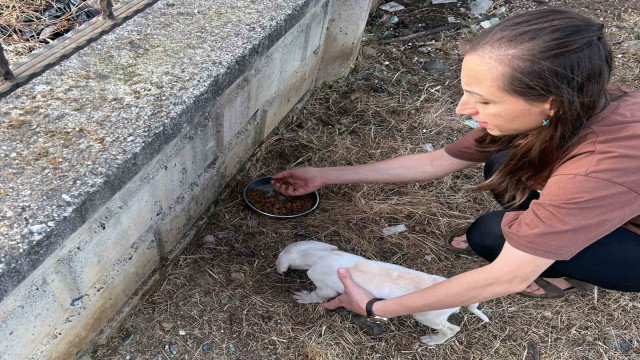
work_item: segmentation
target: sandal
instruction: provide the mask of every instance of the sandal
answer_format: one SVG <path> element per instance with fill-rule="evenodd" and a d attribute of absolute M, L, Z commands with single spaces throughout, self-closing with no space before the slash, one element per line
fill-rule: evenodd
<path fill-rule="evenodd" d="M 567 294 L 574 293 L 586 292 L 593 288 L 593 285 L 582 281 L 570 278 L 565 277 L 564 279 L 572 285 L 568 288 L 563 290 L 559 288 L 555 285 L 540 277 L 533 281 L 541 288 L 546 292 L 543 294 L 535 294 L 530 292 L 524 291 L 519 292 L 518 294 L 525 297 L 536 298 L 559 298 L 563 297 Z"/>
<path fill-rule="evenodd" d="M 467 255 L 476 255 L 469 245 L 465 248 L 459 248 L 452 245 L 451 243 L 455 237 L 458 237 L 466 234 L 468 227 L 463 227 L 454 230 L 450 232 L 444 240 L 444 247 L 450 251 L 455 253 Z"/>

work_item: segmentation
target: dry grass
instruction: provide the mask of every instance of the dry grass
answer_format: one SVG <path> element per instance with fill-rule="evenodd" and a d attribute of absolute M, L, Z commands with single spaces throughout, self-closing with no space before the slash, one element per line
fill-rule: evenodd
<path fill-rule="evenodd" d="M 5 49 L 5 54 L 10 63 L 15 62 L 32 52 L 51 42 L 56 38 L 81 25 L 84 20 L 80 15 L 90 10 L 80 2 L 73 8 L 83 10 L 68 12 L 55 19 L 48 20 L 44 15 L 45 11 L 53 7 L 62 8 L 53 0 L 0 0 L 0 42 Z M 40 39 L 39 36 L 45 28 L 50 28 L 50 35 Z M 97 9 L 97 0 L 92 0 L 89 5 Z M 123 0 L 114 0 L 115 5 Z"/>
<path fill-rule="evenodd" d="M 303 218 L 281 221 L 261 217 L 242 206 L 241 188 L 254 178 L 275 173 L 291 166 L 333 166 L 365 163 L 399 155 L 422 152 L 426 142 L 438 149 L 467 131 L 460 118 L 452 114 L 459 93 L 458 70 L 461 58 L 454 52 L 456 40 L 466 31 L 441 35 L 442 48 L 425 54 L 422 46 L 365 44 L 357 67 L 347 78 L 314 91 L 301 110 L 293 114 L 253 155 L 244 174 L 240 174 L 222 197 L 208 223 L 184 253 L 173 262 L 164 280 L 121 325 L 121 332 L 93 352 L 96 359 L 121 359 L 130 354 L 135 359 L 214 359 L 225 358 L 254 359 L 533 359 L 527 343 L 539 343 L 543 359 L 640 359 L 640 337 L 636 320 L 640 314 L 640 295 L 600 290 L 596 299 L 593 293 L 552 300 L 532 300 L 513 295 L 486 302 L 484 311 L 493 322 L 485 324 L 464 309 L 450 320 L 463 328 L 451 341 L 432 349 L 419 342 L 419 337 L 431 331 L 409 317 L 393 318 L 382 337 L 369 338 L 342 313 L 326 312 L 314 306 L 294 303 L 292 291 L 313 288 L 303 272 L 291 271 L 281 276 L 274 271 L 275 260 L 279 251 L 294 240 L 311 239 L 335 244 L 345 251 L 435 274 L 464 271 L 484 265 L 483 260 L 450 254 L 441 247 L 442 234 L 496 207 L 488 195 L 471 192 L 468 187 L 480 181 L 480 166 L 436 181 L 395 185 L 342 185 L 320 189 L 321 205 L 315 212 Z M 623 58 L 616 82 L 636 86 L 638 73 L 632 58 Z M 436 58 L 452 67 L 452 75 L 432 75 L 420 69 L 422 61 Z M 406 224 L 408 231 L 385 239 L 381 233 L 384 226 Z M 628 351 L 612 350 L 610 343 L 621 340 L 629 341 L 634 347 Z M 626 19 L 604 13 L 604 20 L 624 28 Z M 205 234 L 216 234 L 216 243 L 209 248 L 201 241 Z M 516 9 L 541 6 L 534 2 L 518 1 L 511 6 Z M 125 332 L 134 332 L 134 341 L 123 347 L 120 339 Z M 165 344 L 178 344 L 178 355 L 173 356 L 163 351 Z M 200 346 L 211 343 L 212 352 L 203 353 Z M 622 37 L 625 30 L 614 27 L 614 37 Z M 163 321 L 174 325 L 170 330 L 162 326 Z M 610 6 L 625 6 L 621 0 Z"/>

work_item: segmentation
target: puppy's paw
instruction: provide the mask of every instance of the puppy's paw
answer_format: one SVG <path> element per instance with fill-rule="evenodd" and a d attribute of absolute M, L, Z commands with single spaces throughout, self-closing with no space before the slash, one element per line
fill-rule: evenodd
<path fill-rule="evenodd" d="M 432 346 L 441 344 L 447 340 L 441 338 L 443 337 L 438 335 L 440 334 L 428 334 L 430 335 L 426 335 L 421 338 L 421 342 L 426 344 L 427 345 Z"/>
<path fill-rule="evenodd" d="M 320 303 L 324 301 L 324 299 L 320 299 L 315 293 L 316 292 L 302 291 L 296 291 L 298 292 L 294 292 L 294 299 L 299 303 Z"/>

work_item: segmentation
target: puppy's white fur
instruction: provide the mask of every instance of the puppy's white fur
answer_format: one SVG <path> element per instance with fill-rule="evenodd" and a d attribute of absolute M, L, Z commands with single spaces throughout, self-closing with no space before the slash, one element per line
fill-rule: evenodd
<path fill-rule="evenodd" d="M 382 262 L 369 260 L 356 255 L 340 251 L 336 246 L 315 241 L 301 241 L 290 244 L 280 253 L 276 263 L 277 271 L 282 274 L 289 269 L 308 270 L 307 274 L 316 286 L 316 290 L 311 292 L 305 291 L 294 292 L 294 297 L 298 303 L 319 303 L 343 293 L 344 287 L 337 275 L 337 268 L 347 268 L 356 283 L 377 297 L 386 299 L 401 296 L 435 284 L 446 279 L 440 276 L 432 275 L 409 269 L 396 265 Z M 421 341 L 429 345 L 441 344 L 458 332 L 461 328 L 448 322 L 448 316 L 459 311 L 459 307 L 411 314 L 417 321 L 436 330 L 437 333 L 424 336 Z M 478 303 L 467 306 L 470 311 L 486 322 L 490 320 L 477 308 Z"/>

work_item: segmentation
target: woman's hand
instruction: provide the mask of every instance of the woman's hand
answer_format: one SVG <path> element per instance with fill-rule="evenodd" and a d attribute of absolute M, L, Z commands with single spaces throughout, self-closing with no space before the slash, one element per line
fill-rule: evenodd
<path fill-rule="evenodd" d="M 374 297 L 373 295 L 355 283 L 352 279 L 348 270 L 340 268 L 337 272 L 340 280 L 344 286 L 344 293 L 331 301 L 319 305 L 320 307 L 328 309 L 334 309 L 339 307 L 343 307 L 349 310 L 362 315 L 366 315 L 365 307 L 368 301 Z"/>
<path fill-rule="evenodd" d="M 273 176 L 271 183 L 277 191 L 285 195 L 292 196 L 297 196 L 309 193 L 325 185 L 326 184 L 320 175 L 321 170 L 317 168 L 304 167 L 302 168 L 295 168 L 281 172 Z M 273 180 L 283 180 L 292 185 L 285 185 L 274 182 Z"/>

